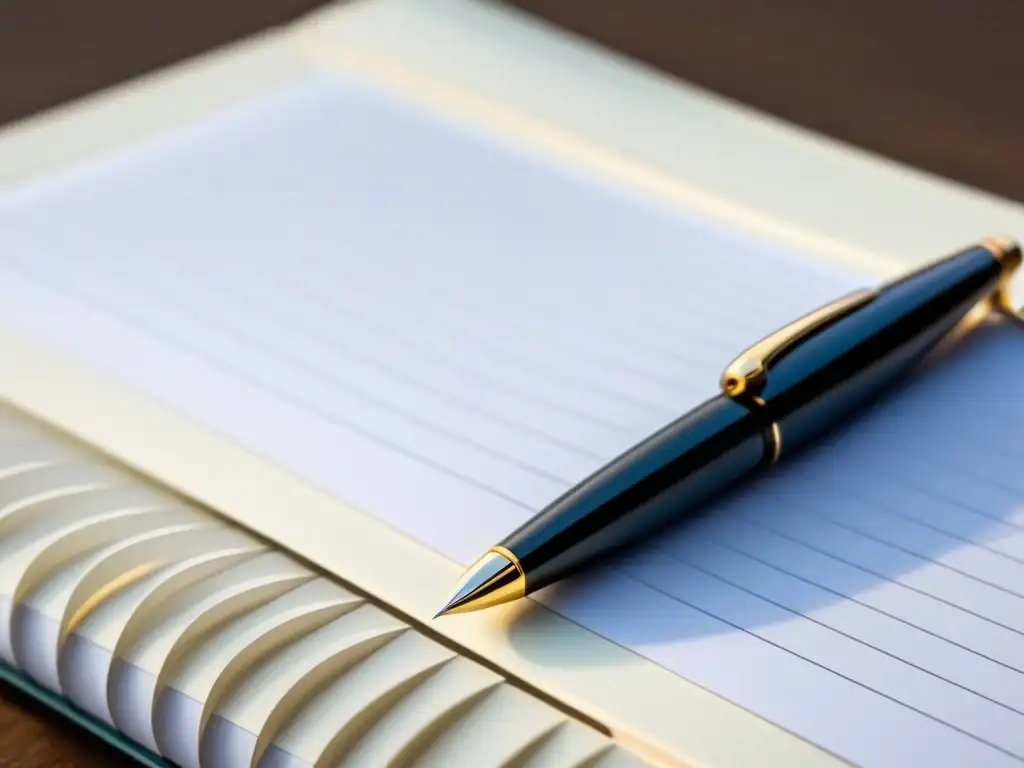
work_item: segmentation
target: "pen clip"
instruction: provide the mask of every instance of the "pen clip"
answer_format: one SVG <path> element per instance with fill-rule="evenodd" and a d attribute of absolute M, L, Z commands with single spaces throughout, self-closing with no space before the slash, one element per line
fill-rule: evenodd
<path fill-rule="evenodd" d="M 807 314 L 788 325 L 776 331 L 745 350 L 726 367 L 721 379 L 722 388 L 727 395 L 734 398 L 747 397 L 756 400 L 766 384 L 769 370 L 780 358 L 823 329 L 873 300 L 878 294 L 878 289 L 865 289 L 848 295 Z M 1013 322 L 1024 327 L 1024 307 L 1018 308 L 1013 305 L 1009 284 L 1024 260 L 1020 247 L 1011 239 L 1000 237 L 990 237 L 982 241 L 982 245 L 1002 264 L 1002 277 L 986 303 L 991 311 L 1004 315 Z"/>
<path fill-rule="evenodd" d="M 1016 324 L 1024 326 L 1024 307 L 1015 307 L 1011 295 L 1010 284 L 1022 262 L 1022 253 L 1019 245 L 1010 239 L 1002 237 L 991 237 L 985 239 L 982 243 L 984 247 L 990 251 L 1003 266 L 1003 274 L 991 298 L 990 304 L 992 311 L 1000 313 Z"/>
<path fill-rule="evenodd" d="M 736 398 L 742 396 L 755 397 L 764 388 L 771 365 L 805 340 L 874 299 L 877 295 L 877 289 L 864 289 L 845 296 L 805 315 L 761 340 L 744 351 L 726 367 L 721 379 L 721 385 L 726 395 Z"/>

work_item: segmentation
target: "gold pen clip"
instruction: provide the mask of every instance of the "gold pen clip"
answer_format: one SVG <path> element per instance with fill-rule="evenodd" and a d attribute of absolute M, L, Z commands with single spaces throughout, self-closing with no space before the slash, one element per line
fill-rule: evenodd
<path fill-rule="evenodd" d="M 721 385 L 727 395 L 735 398 L 746 397 L 757 402 L 759 393 L 763 390 L 772 364 L 803 341 L 874 299 L 878 294 L 878 289 L 866 289 L 845 296 L 798 319 L 789 325 L 771 334 L 747 349 L 728 365 L 722 376 Z M 1013 307 L 1009 283 L 1022 262 L 1021 248 L 1009 238 L 989 237 L 981 243 L 1003 266 L 1002 278 L 987 303 L 989 310 L 1000 313 L 1016 323 L 1024 326 L 1024 308 Z"/>
<path fill-rule="evenodd" d="M 876 289 L 865 289 L 848 295 L 803 316 L 792 323 L 766 337 L 741 353 L 724 371 L 721 381 L 724 392 L 731 397 L 755 397 L 763 389 L 772 363 L 801 342 L 872 300 L 878 293 Z"/>
<path fill-rule="evenodd" d="M 982 241 L 982 245 L 993 254 L 1003 267 L 1002 277 L 991 299 L 990 304 L 992 311 L 1000 313 L 1015 323 L 1024 325 L 1024 307 L 1020 308 L 1013 306 L 1010 284 L 1016 272 L 1020 268 L 1022 261 L 1022 253 L 1019 245 L 1010 239 L 1002 237 L 990 237 Z"/>

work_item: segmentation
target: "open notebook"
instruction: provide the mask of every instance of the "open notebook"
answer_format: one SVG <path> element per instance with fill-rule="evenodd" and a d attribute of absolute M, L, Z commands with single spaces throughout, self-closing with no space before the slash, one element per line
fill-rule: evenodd
<path fill-rule="evenodd" d="M 1024 490 L 1014 433 L 1024 422 L 1024 402 L 1008 384 L 1024 374 L 1024 334 L 1005 326 L 985 327 L 831 442 L 593 573 L 539 595 L 546 610 L 511 607 L 419 628 L 460 568 L 559 493 L 712 392 L 721 369 L 736 351 L 796 316 L 879 276 L 869 270 L 837 265 L 631 190 L 342 72 L 311 72 L 240 104 L 129 147 L 7 189 L 0 198 L 0 356 L 6 397 L 305 557 L 359 589 L 352 592 L 221 521 L 148 487 L 127 498 L 108 463 L 94 466 L 20 417 L 11 416 L 0 495 L 0 547 L 7 547 L 0 655 L 145 746 L 184 765 L 379 765 L 392 764 L 617 765 L 632 760 L 681 765 L 1013 766 L 1024 763 Z M 120 537 L 146 538 L 150 519 L 111 510 L 144 508 L 162 533 L 154 539 L 200 563 L 144 572 L 146 544 L 119 560 L 127 586 L 84 576 Z M 432 693 L 458 688 L 443 712 L 499 686 L 502 669 L 528 688 L 504 684 L 492 718 L 426 717 Z M 41 499 L 57 480 L 63 488 L 108 483 L 119 489 L 67 507 Z M 45 562 L 57 540 L 76 542 L 56 565 Z M 25 498 L 49 506 L 40 518 L 26 513 Z M 605 729 L 634 752 L 613 749 Z M 334 516 L 325 496 L 348 507 Z"/>

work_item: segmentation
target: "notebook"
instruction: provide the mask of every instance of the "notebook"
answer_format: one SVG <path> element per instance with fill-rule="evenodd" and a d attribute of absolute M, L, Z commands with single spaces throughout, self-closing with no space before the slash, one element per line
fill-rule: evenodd
<path fill-rule="evenodd" d="M 575 481 L 713 392 L 722 366 L 749 342 L 834 297 L 994 231 L 1011 231 L 1024 221 L 1019 208 L 826 145 L 621 64 L 597 63 L 598 55 L 485 4 L 432 4 L 433 48 L 411 42 L 426 5 L 404 2 L 344 7 L 1 140 L 10 180 L 0 193 L 0 355 L 6 412 L 0 442 L 0 545 L 3 549 L 0 651 L 8 672 L 148 762 L 210 766 L 386 765 L 1013 766 L 1024 761 L 1023 497 L 1012 430 L 1024 413 L 1014 390 L 1024 336 L 1008 325 L 983 326 L 924 368 L 908 386 L 815 451 L 725 498 L 697 522 L 678 526 L 594 571 L 518 605 L 430 622 L 461 567 Z M 687 127 L 688 153 L 639 140 L 628 118 L 588 128 L 586 104 L 612 107 L 627 90 Z M 560 75 L 584 103 L 575 107 L 528 97 L 486 70 L 517 56 Z M 742 147 L 755 180 L 785 161 L 803 172 L 795 190 L 768 190 L 708 177 L 716 157 Z M 913 215 L 867 223 L 846 203 L 881 198 Z M 580 89 L 572 79 L 604 66 L 609 89 Z M 801 189 L 818 178 L 836 184 L 832 204 Z M 914 220 L 952 211 L 918 234 Z"/>

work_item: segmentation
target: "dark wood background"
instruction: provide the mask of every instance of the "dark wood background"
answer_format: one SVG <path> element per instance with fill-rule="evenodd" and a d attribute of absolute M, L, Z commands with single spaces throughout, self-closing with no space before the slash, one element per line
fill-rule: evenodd
<path fill-rule="evenodd" d="M 802 125 L 963 182 L 1024 202 L 1024 3 L 1015 0 L 609 0 L 509 0 L 514 5 L 690 81 Z M 0 123 L 9 122 L 287 20 L 322 3 L 317 0 L 0 0 Z M 0 686 L 0 768 L 115 768 L 130 765 L 113 751 L 10 690 Z"/>

